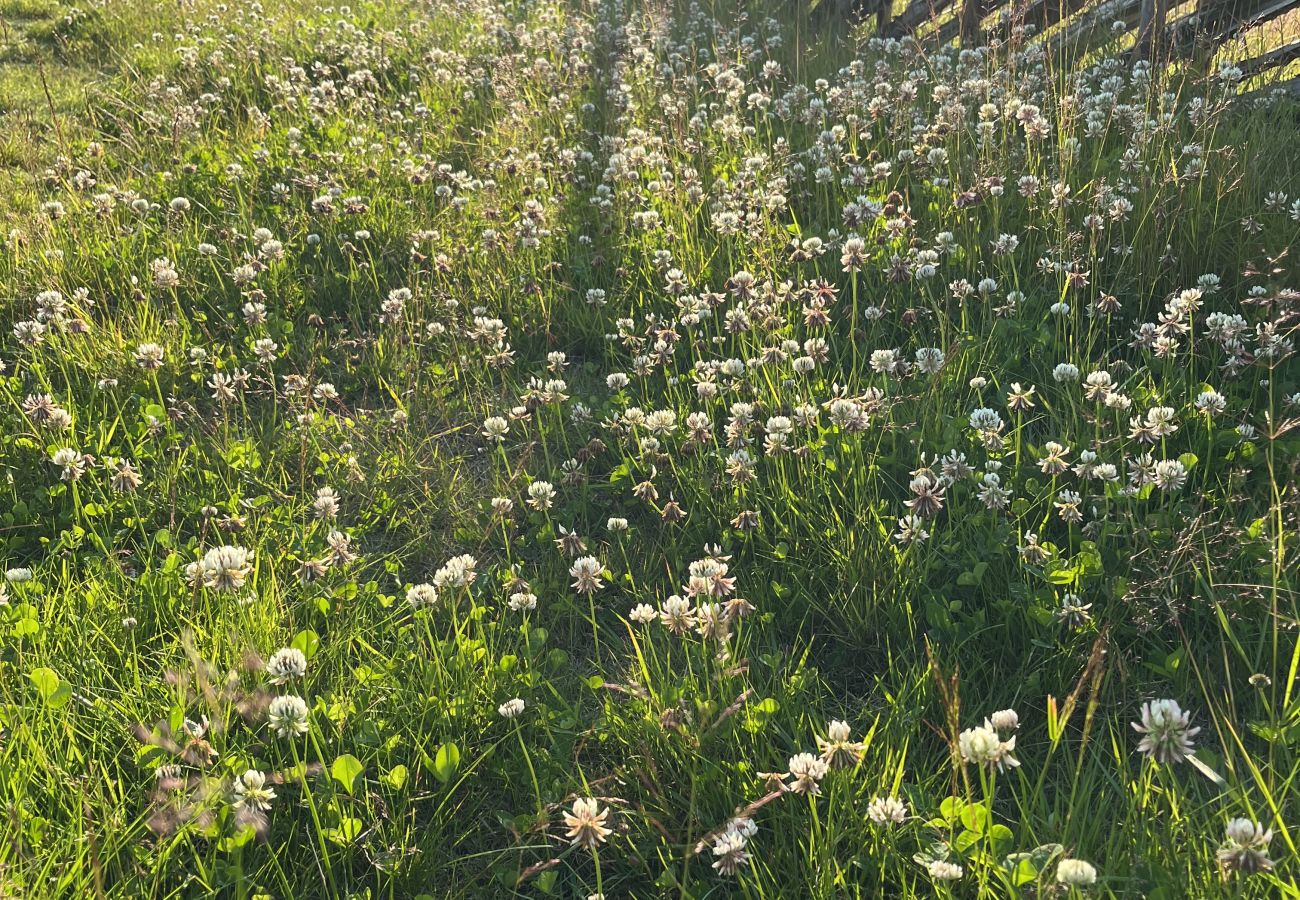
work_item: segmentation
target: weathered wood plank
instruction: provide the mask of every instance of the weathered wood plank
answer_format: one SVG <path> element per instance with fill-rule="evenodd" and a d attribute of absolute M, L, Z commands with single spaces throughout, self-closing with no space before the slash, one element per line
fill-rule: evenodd
<path fill-rule="evenodd" d="M 1168 22 L 1172 0 L 1056 0 L 914 0 L 891 22 L 889 18 L 891 7 L 887 0 L 854 0 L 853 9 L 862 19 L 874 15 L 878 33 L 899 37 L 909 35 L 929 21 L 934 22 L 956 2 L 958 10 L 928 35 L 942 45 L 959 38 L 963 46 L 986 42 L 1021 24 L 1035 26 L 1039 33 L 1063 22 L 1065 26 L 1049 39 L 1050 53 L 1080 52 L 1097 43 L 1117 20 L 1128 30 L 1138 29 L 1133 54 L 1144 59 L 1170 51 L 1179 55 L 1208 52 L 1243 31 L 1272 20 L 1300 6 L 1300 0 L 1200 0 L 1196 12 Z M 1251 60 L 1249 74 L 1300 59 L 1300 42 L 1292 42 Z M 997 23 L 982 29 L 983 22 L 1000 9 L 1004 10 Z"/>
<path fill-rule="evenodd" d="M 893 5 L 892 0 L 876 0 L 876 28 L 877 34 L 883 35 L 887 33 L 890 24 L 890 20 Z"/>
<path fill-rule="evenodd" d="M 1168 11 L 1168 0 L 1142 0 L 1138 32 L 1133 54 L 1138 58 L 1149 59 L 1161 53 L 1165 43 L 1165 30 Z"/>
<path fill-rule="evenodd" d="M 1033 0 L 1027 4 L 1020 4 L 1011 11 L 1010 22 L 1036 26 L 1040 32 L 1055 25 L 1059 22 L 1070 18 L 1086 6 L 1091 0 Z"/>
<path fill-rule="evenodd" d="M 1252 76 L 1290 63 L 1300 59 L 1300 40 L 1296 40 L 1238 64 L 1246 76 Z"/>
<path fill-rule="evenodd" d="M 1266 100 L 1276 92 L 1281 92 L 1295 98 L 1300 98 L 1300 76 L 1282 82 L 1261 87 L 1244 93 L 1239 96 L 1240 101 L 1248 102 Z"/>
<path fill-rule="evenodd" d="M 895 18 L 889 28 L 889 33 L 897 38 L 912 34 L 917 28 L 928 20 L 935 19 L 952 4 L 955 0 L 913 0 L 899 16 Z"/>
<path fill-rule="evenodd" d="M 1011 0 L 979 0 L 975 23 L 976 31 L 969 41 L 963 36 L 963 43 L 977 44 L 988 43 L 992 33 L 988 31 L 979 31 L 978 26 L 990 15 L 1002 7 L 1010 9 L 1012 5 Z M 946 21 L 940 27 L 938 33 L 938 43 L 945 44 L 959 36 L 966 23 L 962 17 Z"/>
<path fill-rule="evenodd" d="M 1194 13 L 1181 17 L 1172 24 L 1169 29 L 1175 52 L 1181 55 L 1189 55 L 1196 52 L 1209 52 L 1242 31 L 1268 22 L 1300 6 L 1300 0 L 1212 0 L 1200 4 Z"/>
<path fill-rule="evenodd" d="M 1106 1 L 1081 12 L 1059 32 L 1053 36 L 1048 45 L 1050 55 L 1056 57 L 1065 51 L 1076 53 L 1087 47 L 1098 32 L 1109 33 L 1114 21 L 1124 22 L 1125 30 L 1130 30 L 1139 22 L 1142 0 L 1104 0 Z"/>
<path fill-rule="evenodd" d="M 981 11 L 983 7 L 981 0 L 963 0 L 960 11 L 959 20 L 961 43 L 963 47 L 969 47 L 978 42 L 979 34 L 979 26 L 982 18 Z"/>

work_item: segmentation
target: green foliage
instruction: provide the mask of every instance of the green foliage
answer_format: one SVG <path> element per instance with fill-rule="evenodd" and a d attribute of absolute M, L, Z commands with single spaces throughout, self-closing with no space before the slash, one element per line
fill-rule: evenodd
<path fill-rule="evenodd" d="M 982 53 L 838 39 L 799 9 L 762 5 L 370 0 L 349 6 L 104 3 L 82 8 L 15 0 L 2 6 L 22 84 L 4 113 L 4 239 L 0 251 L 0 780 L 2 893 L 34 897 L 562 897 L 1295 896 L 1300 713 L 1296 624 L 1297 297 L 1288 253 L 1300 236 L 1293 103 L 1238 101 L 1232 73 L 1130 66 L 1113 43 L 1078 71 L 1015 37 Z M 1195 752 L 1160 762 L 1138 751 L 1162 696 L 1187 710 Z"/>

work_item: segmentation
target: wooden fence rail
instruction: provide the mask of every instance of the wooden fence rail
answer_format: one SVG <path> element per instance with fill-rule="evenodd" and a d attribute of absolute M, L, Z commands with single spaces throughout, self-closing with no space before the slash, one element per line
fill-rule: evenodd
<path fill-rule="evenodd" d="M 911 0 L 898 15 L 892 16 L 893 0 L 821 0 L 818 12 L 845 14 L 862 21 L 874 20 L 876 33 L 897 38 L 911 35 L 941 44 L 958 41 L 965 47 L 989 42 L 1018 26 L 1031 26 L 1052 54 L 1068 53 L 1078 56 L 1111 37 L 1118 21 L 1124 31 L 1134 32 L 1133 58 L 1187 59 L 1200 58 L 1207 62 L 1224 43 L 1299 8 L 1300 0 L 1198 0 L 1195 11 L 1169 21 L 1171 9 L 1178 0 Z M 1300 60 L 1300 40 L 1292 40 L 1269 48 L 1239 64 L 1245 76 L 1253 77 Z"/>

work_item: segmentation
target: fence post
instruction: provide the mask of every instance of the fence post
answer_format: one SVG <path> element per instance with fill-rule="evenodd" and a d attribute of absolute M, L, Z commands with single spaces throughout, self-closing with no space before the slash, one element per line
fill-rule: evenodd
<path fill-rule="evenodd" d="M 890 24 L 892 8 L 892 0 L 877 0 L 876 19 L 876 27 L 878 35 L 884 36 Z"/>
<path fill-rule="evenodd" d="M 1163 43 L 1168 6 L 1168 0 L 1143 0 L 1140 15 L 1140 23 L 1134 51 L 1136 56 L 1141 59 L 1150 59 Z"/>
<path fill-rule="evenodd" d="M 961 43 L 963 47 L 973 46 L 978 42 L 982 0 L 962 0 L 962 6 L 960 12 L 960 31 Z"/>

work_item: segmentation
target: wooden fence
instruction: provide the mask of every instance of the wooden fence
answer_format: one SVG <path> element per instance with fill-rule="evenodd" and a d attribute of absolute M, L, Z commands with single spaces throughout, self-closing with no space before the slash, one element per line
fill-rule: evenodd
<path fill-rule="evenodd" d="M 1225 44 L 1300 8 L 1300 0 L 1195 0 L 1191 3 L 1174 0 L 912 0 L 897 14 L 892 0 L 822 0 L 819 11 L 846 10 L 850 16 L 873 23 L 878 34 L 895 37 L 913 36 L 941 43 L 958 41 L 965 46 L 978 45 L 1009 33 L 1012 28 L 1028 24 L 1054 54 L 1069 53 L 1076 58 L 1114 36 L 1115 22 L 1122 23 L 1122 31 L 1134 34 L 1130 51 L 1136 58 L 1211 61 Z M 1250 56 L 1234 61 L 1246 78 L 1254 78 L 1300 60 L 1300 29 L 1278 28 L 1278 36 L 1260 45 Z M 1288 81 L 1285 86 L 1294 90 L 1300 79 Z"/>

